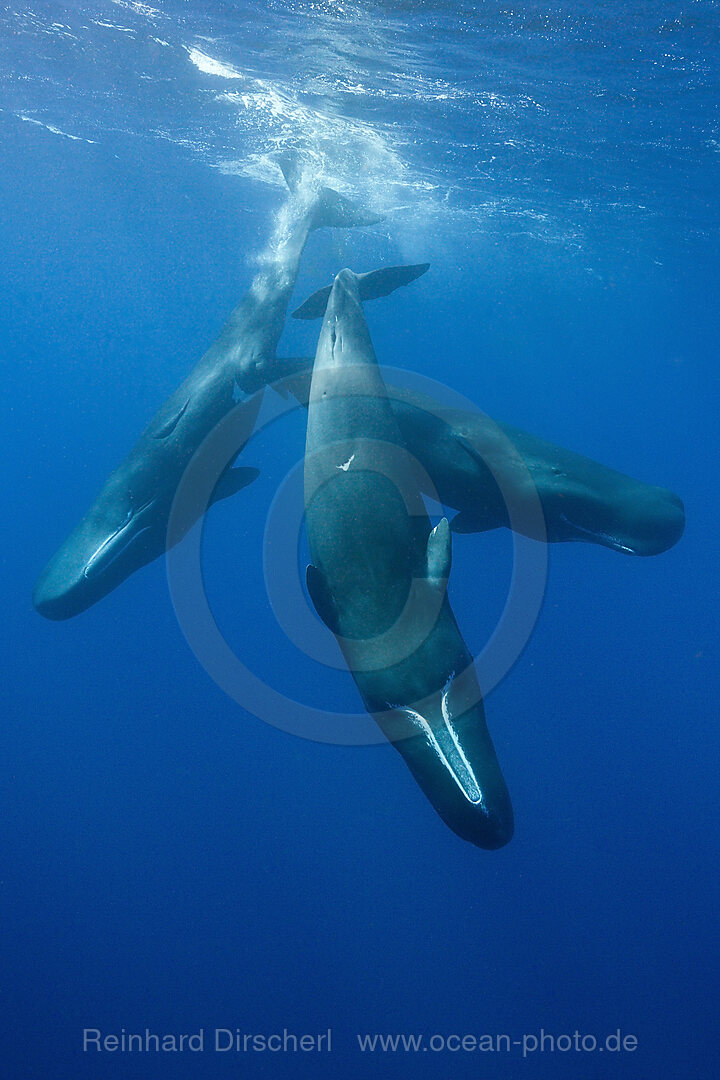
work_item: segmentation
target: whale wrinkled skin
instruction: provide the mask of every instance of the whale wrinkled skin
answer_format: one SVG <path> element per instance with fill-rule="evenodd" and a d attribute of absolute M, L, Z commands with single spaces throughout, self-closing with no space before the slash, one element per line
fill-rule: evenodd
<path fill-rule="evenodd" d="M 345 269 L 336 278 L 328 301 L 315 360 L 309 401 L 305 470 L 306 521 L 311 559 L 307 577 L 308 589 L 319 616 L 336 637 L 366 707 L 401 755 L 436 811 L 458 835 L 482 848 L 495 849 L 509 842 L 513 832 L 512 805 L 487 728 L 471 655 L 461 635 L 447 597 L 451 536 L 446 518 L 433 529 L 424 507 L 414 465 L 407 452 L 387 396 L 363 314 L 357 276 Z"/>

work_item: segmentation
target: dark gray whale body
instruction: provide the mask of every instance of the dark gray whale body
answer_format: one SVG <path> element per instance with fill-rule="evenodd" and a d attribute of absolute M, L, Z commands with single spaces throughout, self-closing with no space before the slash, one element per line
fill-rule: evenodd
<path fill-rule="evenodd" d="M 34 586 L 33 603 L 39 613 L 51 619 L 66 619 L 88 608 L 136 570 L 164 553 L 168 518 L 176 488 L 192 456 L 210 431 L 235 405 L 286 372 L 275 355 L 303 249 L 310 231 L 321 226 L 350 226 L 372 224 L 381 218 L 361 211 L 329 188 L 305 194 L 295 161 L 279 162 L 293 195 L 287 208 L 287 218 L 272 256 L 254 280 L 248 294 L 233 311 L 217 340 L 200 360 L 192 372 L 151 421 L 124 462 L 111 474 L 92 506 L 47 565 Z M 227 469 L 214 492 L 213 501 L 230 495 L 257 477 L 256 469 Z M 247 438 L 251 433 L 261 400 L 257 396 L 247 402 Z"/>
<path fill-rule="evenodd" d="M 628 554 L 648 556 L 665 552 L 681 538 L 685 523 L 684 507 L 679 497 L 667 489 L 645 483 L 515 427 L 496 422 L 482 413 L 448 406 L 407 387 L 389 386 L 386 393 L 407 450 L 422 464 L 441 503 L 458 511 L 450 524 L 455 533 L 479 532 L 510 525 L 508 505 L 512 513 L 512 528 L 534 539 L 550 542 L 585 541 Z M 400 283 L 403 270 L 408 281 L 428 268 L 425 264 L 414 268 L 390 268 L 356 276 L 362 300 L 383 296 Z M 321 318 L 331 290 L 328 286 L 312 295 L 292 315 L 297 319 Z M 293 393 L 302 404 L 308 404 L 311 371 L 310 367 L 288 381 Z M 528 511 L 539 497 L 546 529 L 538 531 L 538 515 Z"/>
<path fill-rule="evenodd" d="M 513 831 L 512 807 L 487 728 L 470 654 L 463 641 L 447 597 L 451 536 L 446 519 L 433 529 L 424 508 L 414 466 L 406 450 L 386 394 L 361 307 L 358 279 L 347 269 L 337 276 L 328 302 L 317 351 L 310 392 L 305 469 L 306 520 L 312 564 L 308 569 L 308 588 L 320 617 L 337 637 L 365 705 L 403 757 L 433 806 L 457 834 L 483 848 L 497 848 L 509 842 Z"/>
<path fill-rule="evenodd" d="M 455 533 L 482 532 L 504 526 L 535 539 L 552 543 L 576 541 L 597 544 L 625 554 L 644 556 L 658 555 L 677 544 L 685 528 L 684 504 L 672 491 L 640 481 L 515 427 L 495 421 L 479 412 L 449 407 L 413 389 L 391 385 L 387 387 L 388 400 L 406 448 L 421 465 L 431 482 L 427 489 L 446 506 L 457 511 L 450 524 Z M 304 406 L 309 400 L 310 374 L 303 371 L 285 381 L 288 388 Z M 544 527 L 533 509 L 538 498 L 543 511 Z M 511 524 L 508 505 L 513 511 Z"/>
<path fill-rule="evenodd" d="M 239 407 L 249 440 L 261 401 L 256 391 L 279 379 L 306 405 L 309 393 L 311 360 L 276 358 L 275 353 L 308 231 L 323 225 L 348 226 L 373 223 L 378 217 L 358 210 L 331 190 L 323 189 L 304 203 L 298 198 L 288 208 L 295 215 L 265 271 L 257 276 L 246 298 L 235 308 L 215 343 L 147 427 L 126 460 L 112 473 L 92 506 L 48 564 L 34 586 L 33 603 L 40 614 L 55 620 L 77 615 L 110 592 L 135 571 L 160 556 L 166 548 L 168 514 L 180 478 L 201 441 L 237 403 L 254 394 Z M 481 414 L 447 407 L 410 389 L 390 387 L 390 404 L 408 450 L 420 461 L 442 503 L 459 511 L 451 522 L 454 532 L 479 532 L 510 524 L 506 503 L 513 502 L 513 528 L 540 540 L 592 542 L 630 554 L 653 555 L 670 548 L 681 537 L 685 522 L 682 502 L 672 492 L 641 482 L 518 429 L 498 424 Z M 411 267 L 393 267 L 357 276 L 362 300 L 383 296 L 425 272 L 427 264 Z M 259 474 L 254 468 L 227 468 L 214 492 L 211 502 L 234 494 Z M 322 317 L 330 291 L 329 286 L 310 297 L 294 314 L 301 319 Z M 536 491 L 545 514 L 546 531 L 537 533 L 537 515 L 523 513 L 525 506 L 534 504 Z M 299 186 L 292 163 L 280 163 L 292 190 Z"/>
<path fill-rule="evenodd" d="M 584 541 L 628 554 L 648 556 L 664 552 L 680 540 L 685 524 L 683 503 L 672 491 L 637 480 L 583 456 L 514 427 L 494 421 L 480 413 L 445 407 L 413 391 L 392 387 L 392 408 L 408 449 L 423 463 L 443 503 L 458 510 L 450 525 L 455 533 L 472 533 L 509 525 L 508 504 L 513 514 L 512 528 L 534 539 L 556 542 Z M 538 497 L 545 521 L 545 533 L 536 531 L 536 516 L 524 511 Z"/>

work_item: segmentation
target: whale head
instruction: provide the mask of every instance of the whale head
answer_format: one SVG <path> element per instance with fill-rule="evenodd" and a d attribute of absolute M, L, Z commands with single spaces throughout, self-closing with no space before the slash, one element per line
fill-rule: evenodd
<path fill-rule="evenodd" d="M 572 490 L 567 493 L 548 527 L 548 539 L 592 542 L 623 553 L 644 556 L 657 555 L 673 547 L 681 537 L 685 526 L 685 515 L 683 503 L 672 491 L 624 479 L 625 483 L 603 500 L 593 493 L 583 492 L 580 497 L 574 497 Z"/>
<path fill-rule="evenodd" d="M 164 543 L 166 514 L 162 513 L 158 496 L 138 496 L 126 484 L 118 483 L 112 476 L 88 512 L 54 555 L 37 580 L 33 592 L 33 604 L 38 613 L 49 619 L 60 620 L 70 618 L 89 608 L 135 571 L 161 554 Z"/>

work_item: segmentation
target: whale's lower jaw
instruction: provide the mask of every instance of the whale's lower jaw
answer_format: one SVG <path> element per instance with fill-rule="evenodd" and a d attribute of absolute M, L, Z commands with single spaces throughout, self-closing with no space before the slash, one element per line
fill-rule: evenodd
<path fill-rule="evenodd" d="M 484 850 L 496 850 L 510 843 L 514 832 L 514 820 L 511 801 L 484 718 L 484 711 L 479 704 L 455 720 L 450 709 L 442 707 L 447 696 L 443 693 L 432 720 L 414 708 L 387 702 L 389 712 L 373 712 L 374 719 L 400 754 L 435 811 L 458 837 Z"/>
<path fill-rule="evenodd" d="M 33 593 L 33 605 L 38 614 L 53 621 L 62 621 L 80 614 L 105 596 L 130 575 L 161 554 L 164 546 L 164 530 L 157 529 L 154 523 L 139 523 L 139 527 L 131 533 L 127 528 L 119 529 L 106 540 L 98 543 L 85 561 L 72 559 L 72 554 L 62 549 L 37 580 Z M 71 572 L 63 568 L 69 565 L 78 566 Z"/>
<path fill-rule="evenodd" d="M 90 594 L 82 585 L 53 591 L 45 587 L 44 581 L 41 577 L 36 584 L 33 594 L 32 600 L 35 611 L 43 617 L 53 621 L 63 621 L 80 614 L 95 603 L 96 597 Z"/>
<path fill-rule="evenodd" d="M 623 527 L 594 528 L 590 522 L 582 523 L 571 513 L 560 513 L 555 520 L 560 523 L 559 535 L 551 535 L 555 531 L 548 527 L 549 540 L 584 541 L 597 544 L 622 553 L 645 557 L 660 554 L 672 548 L 682 536 L 685 526 L 684 506 L 678 497 L 668 492 L 665 499 L 656 501 L 650 510 L 646 508 L 640 519 L 629 524 L 626 519 Z"/>
<path fill-rule="evenodd" d="M 564 514 L 559 514 L 559 520 L 568 527 L 569 534 L 565 539 L 570 540 L 584 540 L 628 554 L 639 554 L 640 552 L 637 546 L 630 546 L 624 543 L 622 539 L 607 532 L 586 527 L 572 521 Z"/>

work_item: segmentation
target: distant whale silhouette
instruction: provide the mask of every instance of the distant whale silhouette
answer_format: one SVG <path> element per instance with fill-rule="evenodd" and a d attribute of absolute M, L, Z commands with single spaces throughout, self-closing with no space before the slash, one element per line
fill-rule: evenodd
<path fill-rule="evenodd" d="M 308 192 L 297 161 L 287 158 L 278 160 L 292 195 L 282 220 L 287 227 L 280 233 L 273 255 L 253 281 L 248 293 L 232 313 L 219 336 L 188 377 L 153 418 L 124 462 L 111 474 L 92 506 L 50 561 L 34 585 L 33 602 L 37 612 L 51 619 L 66 619 L 88 608 L 140 567 L 158 557 L 165 550 L 168 515 L 177 486 L 194 452 L 216 424 L 238 403 L 286 371 L 275 355 L 302 252 L 310 231 L 323 226 L 345 227 L 371 224 L 381 220 L 328 188 Z M 255 469 L 227 468 L 214 493 L 214 501 L 234 493 L 259 475 Z M 247 437 L 251 432 L 261 400 L 257 395 L 247 404 Z"/>
<path fill-rule="evenodd" d="M 307 568 L 307 587 L 320 618 L 336 636 L 368 711 L 403 757 L 421 788 L 447 824 L 460 836 L 484 848 L 495 849 L 509 842 L 514 828 L 511 803 L 487 728 L 473 665 L 445 593 L 451 558 L 451 533 L 445 518 L 433 529 L 424 507 L 414 464 L 404 448 L 400 431 L 389 403 L 361 306 L 362 279 L 345 269 L 336 278 L 330 292 L 316 354 L 309 399 L 305 471 L 306 523 L 312 564 Z"/>

